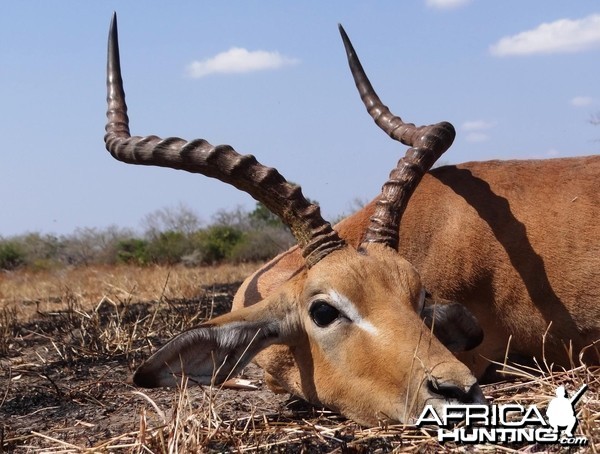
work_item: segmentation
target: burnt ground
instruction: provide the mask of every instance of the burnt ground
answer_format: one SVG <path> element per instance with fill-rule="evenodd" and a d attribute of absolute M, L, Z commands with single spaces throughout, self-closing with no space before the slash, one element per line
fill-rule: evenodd
<path fill-rule="evenodd" d="M 21 323 L 10 310 L 4 310 L 0 316 L 0 452 L 185 452 L 194 451 L 227 452 L 263 451 L 276 452 L 386 452 L 394 450 L 426 452 L 465 450 L 465 446 L 441 445 L 427 431 L 399 426 L 365 429 L 335 414 L 269 391 L 264 384 L 262 371 L 253 365 L 247 367 L 243 375 L 257 390 L 217 389 L 195 386 L 183 390 L 165 389 L 141 390 L 130 383 L 130 374 L 156 347 L 175 334 L 206 319 L 229 311 L 238 284 L 209 287 L 198 299 L 136 303 L 103 301 L 93 310 L 84 311 L 78 306 L 76 298 L 66 295 L 60 303 L 62 309 L 51 312 L 38 312 L 34 318 Z M 526 383 L 523 387 L 510 385 L 513 400 L 539 396 L 539 391 L 529 391 Z M 510 446 L 530 452 L 546 451 L 548 446 Z M 592 413 L 590 433 L 598 434 L 597 413 Z M 488 387 L 483 390 L 488 395 L 498 388 Z"/>
<path fill-rule="evenodd" d="M 186 424 L 196 425 L 187 429 L 197 438 L 179 447 L 213 451 L 262 450 L 330 451 L 338 448 L 346 451 L 355 439 L 346 429 L 356 426 L 340 417 L 284 395 L 275 395 L 263 385 L 261 369 L 253 365 L 247 367 L 242 376 L 259 389 L 253 390 L 222 389 L 194 386 L 183 391 L 170 389 L 141 390 L 131 385 L 130 374 L 155 347 L 183 329 L 203 320 L 229 311 L 238 284 L 208 287 L 202 297 L 195 300 L 166 301 L 129 304 L 102 301 L 94 311 L 86 312 L 78 308 L 75 299 L 66 302 L 67 309 L 37 314 L 32 320 L 21 324 L 6 311 L 2 315 L 4 338 L 0 345 L 0 452 L 75 452 L 83 450 L 114 452 L 119 451 L 165 452 L 169 437 L 173 436 L 173 423 L 178 420 L 184 433 Z M 385 439 L 361 442 L 358 451 L 367 447 L 392 448 Z M 333 428 L 325 436 L 313 427 L 320 424 Z M 183 410 L 190 410 L 187 419 L 180 417 Z"/>

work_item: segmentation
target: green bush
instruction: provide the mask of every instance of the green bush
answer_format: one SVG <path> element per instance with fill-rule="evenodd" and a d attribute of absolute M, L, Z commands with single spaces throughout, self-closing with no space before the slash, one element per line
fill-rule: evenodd
<path fill-rule="evenodd" d="M 26 262 L 26 257 L 22 247 L 20 244 L 14 241 L 5 241 L 0 243 L 0 269 L 5 270 L 13 270 L 25 264 Z"/>
<path fill-rule="evenodd" d="M 197 249 L 200 253 L 201 261 L 206 264 L 211 264 L 223 261 L 229 259 L 236 245 L 241 242 L 244 237 L 244 233 L 239 228 L 223 225 L 216 225 L 200 231 L 195 234 L 195 244 Z"/>
<path fill-rule="evenodd" d="M 117 262 L 139 265 L 147 265 L 149 262 L 148 243 L 146 240 L 135 238 L 131 238 L 129 239 L 122 240 L 117 243 L 116 250 Z"/>
<path fill-rule="evenodd" d="M 171 231 L 166 231 L 159 234 L 150 241 L 147 246 L 148 260 L 153 263 L 162 264 L 175 264 L 180 262 L 183 256 L 192 252 L 193 248 L 189 236 L 181 232 Z"/>

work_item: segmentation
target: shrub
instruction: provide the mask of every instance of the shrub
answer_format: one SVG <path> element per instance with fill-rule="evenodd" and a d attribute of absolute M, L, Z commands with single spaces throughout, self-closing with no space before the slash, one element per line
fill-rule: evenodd
<path fill-rule="evenodd" d="M 26 260 L 25 254 L 22 247 L 18 242 L 14 241 L 4 241 L 0 243 L 0 269 L 5 270 L 13 270 L 25 264 Z"/>
<path fill-rule="evenodd" d="M 148 242 L 142 239 L 134 238 L 120 240 L 116 247 L 116 254 L 118 263 L 123 263 L 139 265 L 146 265 L 149 263 Z"/>
<path fill-rule="evenodd" d="M 120 242 L 134 238 L 134 233 L 128 229 L 123 229 L 113 225 L 105 228 L 77 228 L 73 233 L 60 238 L 60 247 L 55 254 L 60 256 L 60 261 L 74 265 L 86 265 L 102 263 L 105 264 L 114 264 L 118 259 L 118 246 Z"/>
<path fill-rule="evenodd" d="M 216 263 L 230 258 L 232 252 L 236 246 L 244 238 L 244 233 L 239 229 L 234 227 L 222 225 L 215 225 L 204 230 L 197 232 L 195 236 L 195 241 L 197 249 L 200 253 L 201 261 L 206 264 Z"/>
<path fill-rule="evenodd" d="M 200 219 L 194 212 L 184 206 L 161 209 L 145 217 L 146 230 L 142 236 L 129 229 L 124 229 L 113 225 L 103 228 L 78 228 L 71 234 L 58 236 L 50 234 L 30 233 L 8 238 L 0 238 L 0 269 L 11 270 L 23 266 L 31 270 L 47 270 L 66 265 L 81 266 L 96 264 L 126 263 L 135 265 L 164 264 L 207 265 L 226 261 L 237 262 L 260 261 L 271 258 L 294 244 L 293 238 L 288 228 L 259 201 L 251 213 L 239 207 L 232 210 L 222 210 L 215 214 L 213 224 L 200 230 Z"/>
<path fill-rule="evenodd" d="M 235 245 L 231 252 L 229 259 L 234 262 L 251 262 L 268 260 L 291 247 L 295 242 L 293 237 L 289 230 L 275 227 L 268 227 L 261 230 L 254 230 L 247 233 L 242 240 Z"/>
<path fill-rule="evenodd" d="M 174 231 L 166 231 L 159 234 L 148 242 L 147 248 L 148 260 L 153 263 L 162 264 L 172 264 L 179 263 L 183 257 L 193 251 L 193 245 L 190 240 L 189 236 L 183 233 Z"/>

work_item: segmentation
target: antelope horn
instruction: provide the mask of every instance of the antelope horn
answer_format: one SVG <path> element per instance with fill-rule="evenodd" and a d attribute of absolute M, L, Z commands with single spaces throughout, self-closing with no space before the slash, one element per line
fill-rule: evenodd
<path fill-rule="evenodd" d="M 129 123 L 121 73 L 118 43 L 117 20 L 114 13 L 109 32 L 107 68 L 107 101 L 108 105 L 106 131 L 104 138 L 107 150 L 118 160 L 133 164 L 159 166 L 183 170 L 215 178 L 231 185 L 247 193 L 262 203 L 282 220 L 291 230 L 301 248 L 308 267 L 313 266 L 330 253 L 345 246 L 345 243 L 321 216 L 319 207 L 309 202 L 303 195 L 300 187 L 289 183 L 276 169 L 263 166 L 251 155 L 240 155 L 232 147 L 225 145 L 214 146 L 202 139 L 188 141 L 175 137 L 162 139 L 155 136 L 140 137 L 130 136 Z"/>
<path fill-rule="evenodd" d="M 449 122 L 442 122 L 434 125 L 417 127 L 413 124 L 403 122 L 401 118 L 392 114 L 378 97 L 365 73 L 354 49 L 341 24 L 339 28 L 343 40 L 351 72 L 364 105 L 376 124 L 395 140 L 411 147 L 390 174 L 389 179 L 382 187 L 382 191 L 377 200 L 375 210 L 362 243 L 375 242 L 383 243 L 397 250 L 399 242 L 399 227 L 402 216 L 412 194 L 425 173 L 430 169 L 435 162 L 451 145 L 455 136 L 455 129 Z"/>

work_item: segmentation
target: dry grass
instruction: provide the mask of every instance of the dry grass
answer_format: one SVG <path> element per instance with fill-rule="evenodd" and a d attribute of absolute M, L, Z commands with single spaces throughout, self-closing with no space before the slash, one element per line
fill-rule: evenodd
<path fill-rule="evenodd" d="M 247 368 L 246 377 L 259 387 L 259 391 L 240 391 L 221 388 L 181 386 L 178 390 L 139 390 L 128 384 L 128 375 L 152 349 L 171 335 L 212 315 L 228 311 L 237 284 L 256 267 L 224 267 L 213 268 L 92 268 L 39 273 L 14 273 L 0 278 L 0 451 L 69 453 L 76 452 L 115 452 L 156 453 L 217 452 L 449 452 L 464 451 L 519 452 L 560 451 L 559 445 L 487 445 L 467 446 L 450 443 L 439 445 L 434 430 L 405 425 L 365 428 L 328 411 L 272 394 L 264 388 L 261 372 L 254 367 Z M 536 405 L 545 410 L 557 386 L 562 384 L 571 392 L 586 383 L 590 386 L 578 405 L 580 423 L 576 434 L 586 436 L 590 443 L 579 451 L 598 452 L 600 448 L 600 377 L 597 368 L 582 367 L 549 373 L 550 366 L 543 363 L 533 368 L 519 367 L 512 370 L 513 380 L 483 387 L 484 393 L 496 404 Z"/>
<path fill-rule="evenodd" d="M 439 444 L 433 430 L 419 429 L 410 425 L 392 425 L 374 428 L 365 428 L 325 410 L 296 410 L 291 418 L 285 415 L 254 410 L 248 415 L 233 419 L 222 417 L 220 411 L 219 389 L 207 389 L 200 399 L 192 399 L 185 383 L 177 391 L 172 407 L 162 409 L 148 395 L 143 395 L 148 404 L 139 412 L 139 430 L 121 435 L 91 448 L 90 452 L 126 449 L 136 452 L 182 453 L 206 451 L 263 452 L 416 452 L 422 453 L 475 451 L 480 452 L 540 452 L 561 451 L 562 447 L 543 445 L 502 446 L 494 445 L 461 446 L 453 443 Z M 535 405 L 542 409 L 547 407 L 556 387 L 561 384 L 572 390 L 581 383 L 588 383 L 592 389 L 598 389 L 598 375 L 586 367 L 552 374 L 540 374 L 539 369 L 534 375 L 521 369 L 515 371 L 522 378 L 518 381 L 485 387 L 486 395 L 497 404 L 517 403 L 524 406 Z M 578 435 L 585 435 L 591 442 L 579 451 L 596 453 L 600 447 L 600 401 L 595 393 L 587 396 L 580 405 Z M 58 440 L 52 440 L 61 452 L 75 452 Z"/>
<path fill-rule="evenodd" d="M 212 267 L 201 267 L 187 268 L 179 265 L 171 267 L 158 266 L 140 267 L 126 265 L 114 266 L 96 266 L 37 271 L 0 272 L 0 309 L 9 308 L 16 310 L 18 318 L 23 320 L 36 315 L 62 309 L 67 295 L 75 299 L 78 305 L 84 309 L 91 309 L 104 299 L 119 303 L 131 303 L 152 301 L 196 298 L 203 293 L 203 287 L 209 287 L 216 284 L 229 284 L 241 281 L 257 268 L 257 264 L 242 264 L 240 265 L 223 265 Z"/>

